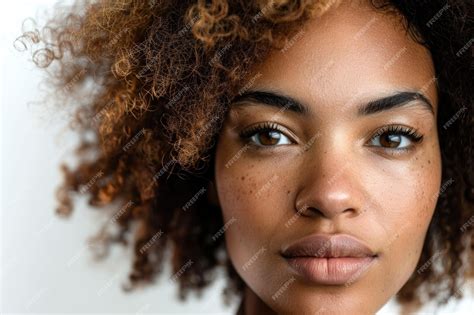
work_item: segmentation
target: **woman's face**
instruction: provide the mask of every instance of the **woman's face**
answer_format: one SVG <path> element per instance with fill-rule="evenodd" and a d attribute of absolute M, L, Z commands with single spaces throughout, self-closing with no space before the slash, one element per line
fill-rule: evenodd
<path fill-rule="evenodd" d="M 441 162 L 436 123 L 437 101 L 433 64 L 429 52 L 406 35 L 400 20 L 375 10 L 368 4 L 344 2 L 340 6 L 309 22 L 282 51 L 276 51 L 254 69 L 241 96 L 232 106 L 219 136 L 216 153 L 215 178 L 216 191 L 226 225 L 226 246 L 233 265 L 246 284 L 261 301 L 278 313 L 297 312 L 301 314 L 374 313 L 397 293 L 415 270 L 437 199 L 441 178 Z M 302 238 L 318 233 L 320 238 L 308 238 L 306 243 L 292 251 L 287 248 Z M 353 238 L 335 237 L 329 241 L 324 235 L 343 234 Z M 365 251 L 350 240 L 355 239 L 366 246 Z"/>

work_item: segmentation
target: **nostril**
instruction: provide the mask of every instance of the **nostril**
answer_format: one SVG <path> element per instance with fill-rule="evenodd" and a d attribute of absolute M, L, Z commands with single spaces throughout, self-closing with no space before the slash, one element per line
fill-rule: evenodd
<path fill-rule="evenodd" d="M 323 212 L 320 210 L 316 208 L 312 207 L 308 207 L 301 211 L 301 215 L 307 217 L 316 217 L 320 216 L 323 217 L 325 216 Z"/>
<path fill-rule="evenodd" d="M 342 211 L 336 212 L 328 211 L 324 211 L 312 206 L 306 206 L 299 209 L 298 212 L 301 216 L 306 217 L 313 217 L 332 218 L 332 217 L 340 215 L 345 216 L 350 218 L 354 217 L 358 215 L 357 210 L 353 208 L 348 208 Z"/>
<path fill-rule="evenodd" d="M 356 210 L 352 208 L 350 208 L 343 211 L 343 212 L 346 216 L 350 217 L 354 217 L 358 215 Z"/>

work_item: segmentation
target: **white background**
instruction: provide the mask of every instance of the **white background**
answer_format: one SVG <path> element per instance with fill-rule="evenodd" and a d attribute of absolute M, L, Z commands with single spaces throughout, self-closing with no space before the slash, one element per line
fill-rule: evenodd
<path fill-rule="evenodd" d="M 22 21 L 28 17 L 38 18 L 41 26 L 43 10 L 52 8 L 56 0 L 18 0 L 4 3 L 0 13 L 1 39 L 0 61 L 2 66 L 0 83 L 1 105 L 1 235 L 0 312 L 5 313 L 158 313 L 189 314 L 202 313 L 235 314 L 236 304 L 226 309 L 221 301 L 221 291 L 224 282 L 221 278 L 199 299 L 192 295 L 186 304 L 177 300 L 177 288 L 166 281 L 170 276 L 169 271 L 158 279 L 156 284 L 129 294 L 122 293 L 120 286 L 128 275 L 131 259 L 130 249 L 115 248 L 106 260 L 98 263 L 94 262 L 87 246 L 87 239 L 96 232 L 106 217 L 86 206 L 84 202 L 79 203 L 70 219 L 64 220 L 55 215 L 55 189 L 61 180 L 58 166 L 74 146 L 76 138 L 65 129 L 65 116 L 37 103 L 41 98 L 41 71 L 34 66 L 29 52 L 19 52 L 13 48 L 13 42 L 21 33 Z M 453 303 L 442 310 L 438 310 L 438 314 L 472 314 L 474 303 L 472 294 L 457 305 Z M 383 314 L 395 314 L 397 307 L 391 302 L 378 313 Z M 424 314 L 434 314 L 433 309 L 426 306 Z"/>

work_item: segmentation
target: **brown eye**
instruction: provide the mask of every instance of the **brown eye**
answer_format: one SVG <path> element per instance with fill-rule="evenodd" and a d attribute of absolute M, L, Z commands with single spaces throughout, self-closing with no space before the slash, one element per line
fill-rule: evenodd
<path fill-rule="evenodd" d="M 380 136 L 380 143 L 383 147 L 396 148 L 399 146 L 402 141 L 402 137 L 400 135 L 388 134 L 384 134 Z"/>
<path fill-rule="evenodd" d="M 281 131 L 272 129 L 262 129 L 264 130 L 257 131 L 251 136 L 250 137 L 250 141 L 252 141 L 258 146 L 275 146 L 283 144 L 290 144 L 292 143 L 290 139 L 284 135 Z"/>
<path fill-rule="evenodd" d="M 373 146 L 396 150 L 402 150 L 410 148 L 414 143 L 420 142 L 423 138 L 423 136 L 413 129 L 403 126 L 395 126 L 391 125 L 383 128 L 376 133 L 370 140 L 370 145 Z"/>
<path fill-rule="evenodd" d="M 276 124 L 273 123 L 269 124 L 265 124 L 250 128 L 240 133 L 240 137 L 253 144 L 260 147 L 272 147 L 277 146 L 283 144 L 293 144 L 292 140 L 287 136 L 286 136 L 285 132 L 280 130 L 280 127 Z"/>
<path fill-rule="evenodd" d="M 266 146 L 271 145 L 277 145 L 281 137 L 281 133 L 277 131 L 270 130 L 268 131 L 262 131 L 258 132 L 255 136 L 259 143 Z"/>
<path fill-rule="evenodd" d="M 371 145 L 389 149 L 405 149 L 410 147 L 412 140 L 408 136 L 391 132 L 385 132 L 376 136 L 371 139 Z"/>

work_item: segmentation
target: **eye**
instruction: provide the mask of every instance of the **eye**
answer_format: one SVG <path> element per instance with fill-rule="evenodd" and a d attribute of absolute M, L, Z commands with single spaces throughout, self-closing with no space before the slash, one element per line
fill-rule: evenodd
<path fill-rule="evenodd" d="M 375 135 L 370 139 L 370 146 L 379 147 L 391 150 L 407 150 L 411 148 L 414 143 L 419 143 L 424 137 L 415 130 L 415 129 L 405 126 L 389 125 L 377 131 Z"/>
<path fill-rule="evenodd" d="M 250 127 L 251 128 L 246 129 L 239 133 L 239 136 L 244 139 L 259 147 L 272 147 L 280 145 L 289 144 L 294 143 L 285 135 L 280 126 L 274 123 L 269 123 L 267 122 L 262 124 Z"/>

